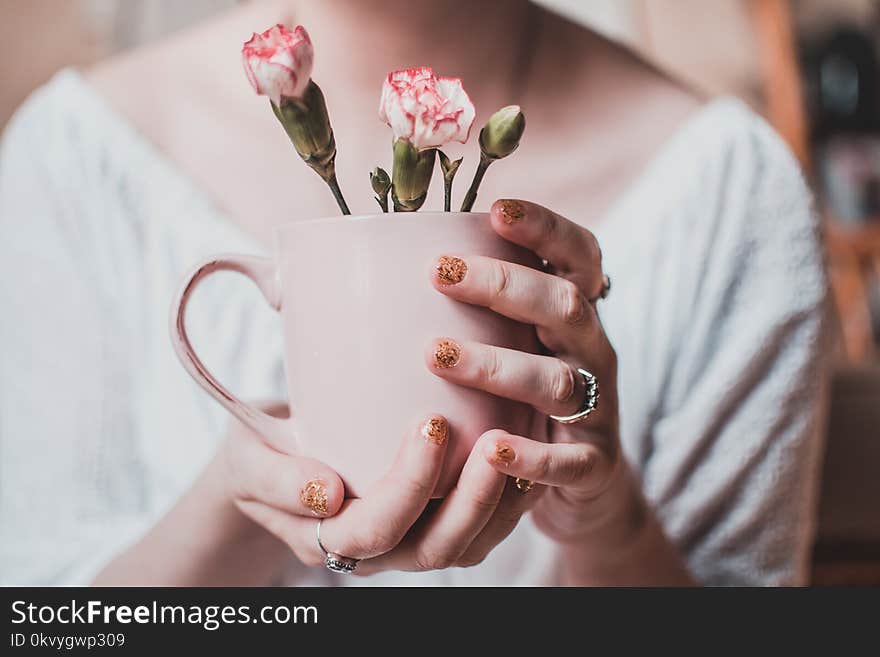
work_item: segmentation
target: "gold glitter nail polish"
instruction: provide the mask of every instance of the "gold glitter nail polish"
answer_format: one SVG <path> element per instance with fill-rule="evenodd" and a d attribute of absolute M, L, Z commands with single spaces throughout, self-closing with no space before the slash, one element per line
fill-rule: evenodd
<path fill-rule="evenodd" d="M 525 217 L 525 208 L 520 202 L 513 200 L 505 200 L 501 202 L 500 212 L 506 224 L 510 224 L 517 223 Z"/>
<path fill-rule="evenodd" d="M 421 433 L 425 439 L 437 445 L 441 445 L 446 442 L 448 435 L 448 423 L 443 417 L 431 417 L 422 427 Z"/>
<path fill-rule="evenodd" d="M 461 348 L 456 342 L 446 339 L 438 341 L 434 354 L 435 365 L 440 368 L 451 368 L 456 366 L 460 360 L 461 352 Z"/>
<path fill-rule="evenodd" d="M 452 256 L 447 256 L 443 255 L 438 261 L 436 268 L 437 274 L 439 281 L 442 285 L 454 285 L 460 283 L 464 278 L 468 269 L 466 262 L 460 258 Z"/>
<path fill-rule="evenodd" d="M 313 514 L 320 516 L 326 515 L 328 511 L 328 498 L 325 485 L 321 479 L 313 479 L 307 482 L 300 495 L 300 499 L 303 504 L 312 511 Z"/>
<path fill-rule="evenodd" d="M 499 462 L 508 465 L 514 461 L 516 455 L 513 449 L 507 443 L 497 443 L 495 449 L 495 459 Z"/>

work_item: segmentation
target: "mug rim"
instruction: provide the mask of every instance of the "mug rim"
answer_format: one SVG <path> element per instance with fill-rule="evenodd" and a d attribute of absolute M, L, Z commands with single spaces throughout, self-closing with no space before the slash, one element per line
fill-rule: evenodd
<path fill-rule="evenodd" d="M 372 220 L 380 220 L 384 222 L 405 220 L 414 223 L 424 219 L 442 216 L 447 219 L 469 216 L 474 217 L 488 217 L 488 212 L 429 211 L 407 212 L 398 212 L 390 211 L 371 214 L 347 215 L 335 215 L 328 217 L 323 217 L 307 219 L 289 219 L 282 222 L 275 227 L 275 233 L 278 234 L 293 227 L 303 226 L 320 223 L 325 225 L 339 223 L 363 223 Z"/>

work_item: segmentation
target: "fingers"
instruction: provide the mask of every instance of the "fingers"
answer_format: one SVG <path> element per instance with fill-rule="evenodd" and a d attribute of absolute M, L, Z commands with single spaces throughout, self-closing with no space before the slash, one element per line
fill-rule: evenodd
<path fill-rule="evenodd" d="M 554 357 L 536 355 L 474 342 L 457 342 L 447 337 L 433 341 L 425 355 L 428 367 L 434 374 L 454 383 L 483 390 L 495 395 L 530 404 L 544 414 L 553 415 L 569 415 L 579 411 L 583 403 L 585 393 L 583 379 L 566 363 Z"/>
<path fill-rule="evenodd" d="M 512 477 L 517 477 L 550 486 L 570 488 L 586 496 L 598 495 L 609 482 L 615 465 L 613 456 L 606 454 L 594 444 L 582 442 L 564 443 L 543 443 L 510 434 L 502 430 L 491 430 L 480 439 L 484 458 L 498 470 Z"/>
<path fill-rule="evenodd" d="M 293 515 L 281 510 L 260 502 L 249 500 L 239 500 L 235 503 L 243 514 L 287 545 L 301 563 L 308 566 L 313 567 L 324 565 L 324 556 L 317 547 L 315 534 L 316 520 Z"/>
<path fill-rule="evenodd" d="M 443 465 L 449 431 L 447 421 L 438 415 L 430 418 L 415 432 L 403 440 L 395 462 L 387 473 L 361 500 L 348 500 L 340 514 L 325 521 L 322 527 L 322 539 L 327 549 L 347 557 L 363 559 L 386 553 L 396 546 L 419 517 L 431 497 Z"/>
<path fill-rule="evenodd" d="M 487 257 L 473 256 L 462 258 L 446 255 L 438 258 L 432 278 L 435 287 L 441 292 L 459 301 L 486 307 L 500 314 L 521 322 L 548 328 L 566 335 L 571 343 L 582 343 L 595 311 L 580 288 L 572 281 L 527 267 Z"/>
<path fill-rule="evenodd" d="M 442 569 L 457 565 L 459 558 L 469 547 L 493 516 L 500 501 L 507 477 L 493 468 L 484 458 L 480 449 L 475 447 L 465 465 L 456 486 L 422 527 L 412 533 L 395 549 L 388 553 L 362 563 L 358 571 L 363 574 L 389 569 L 415 571 Z"/>
<path fill-rule="evenodd" d="M 234 492 L 237 499 L 259 502 L 292 514 L 311 517 L 325 517 L 335 514 L 339 509 L 344 496 L 344 485 L 337 473 L 325 464 L 314 459 L 283 454 L 272 449 L 261 442 L 247 437 L 237 442 L 234 455 L 229 460 L 234 482 Z"/>
<path fill-rule="evenodd" d="M 601 252 L 595 236 L 585 228 L 539 205 L 525 201 L 508 199 L 496 201 L 490 211 L 492 228 L 503 238 L 529 249 L 550 262 L 558 272 L 572 275 L 588 299 L 597 299 L 602 286 L 602 273 Z"/>
<path fill-rule="evenodd" d="M 532 508 L 546 489 L 539 485 L 535 485 L 532 489 L 525 493 L 518 488 L 514 477 L 506 477 L 506 485 L 500 501 L 493 515 L 479 534 L 472 542 L 465 552 L 458 559 L 458 565 L 465 567 L 477 565 L 483 561 L 487 555 L 509 535 L 518 524 L 523 514 Z"/>

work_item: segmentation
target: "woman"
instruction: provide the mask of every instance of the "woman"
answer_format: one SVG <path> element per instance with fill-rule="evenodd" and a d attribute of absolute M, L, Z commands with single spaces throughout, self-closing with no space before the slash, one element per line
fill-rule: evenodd
<path fill-rule="evenodd" d="M 0 178 L 0 300 L 4 308 L 0 424 L 0 571 L 5 582 L 131 584 L 799 584 L 806 580 L 820 450 L 825 274 L 806 189 L 792 156 L 763 122 L 735 100 L 704 101 L 612 43 L 526 2 L 306 2 L 279 0 L 248 5 L 157 46 L 127 54 L 86 73 L 62 72 L 23 106 L 4 137 Z M 237 425 L 225 433 L 225 414 L 188 380 L 173 356 L 163 327 L 172 292 L 186 267 L 209 252 L 267 249 L 271 229 L 279 221 L 337 213 L 319 179 L 304 173 L 263 102 L 255 101 L 239 68 L 238 46 L 252 31 L 277 22 L 307 25 L 319 54 L 314 74 L 327 96 L 340 149 L 337 170 L 344 190 L 357 189 L 378 155 L 387 152 L 388 136 L 372 118 L 380 82 L 388 70 L 418 63 L 462 78 L 482 115 L 514 101 L 526 109 L 529 131 L 515 160 L 493 168 L 479 195 L 498 235 L 538 252 L 552 267 L 545 273 L 465 254 L 460 281 L 425 280 L 425 294 L 441 293 L 534 325 L 550 356 L 532 356 L 472 343 L 454 344 L 459 366 L 446 369 L 432 351 L 426 364 L 438 377 L 531 404 L 544 415 L 575 415 L 590 399 L 578 367 L 596 374 L 603 400 L 590 422 L 551 425 L 550 445 L 493 430 L 479 439 L 453 494 L 438 504 L 427 501 L 449 440 L 442 417 L 402 440 L 399 458 L 376 488 L 361 500 L 345 500 L 340 478 L 327 466 L 296 454 L 279 454 Z M 282 400 L 277 328 L 251 289 L 226 280 L 195 299 L 193 337 L 214 371 L 243 395 Z M 362 578 L 331 574 L 315 535 L 320 517 L 323 546 L 355 563 Z M 372 212 L 370 194 L 347 192 L 354 212 Z M 614 279 L 614 291 L 602 301 L 603 271 Z"/>

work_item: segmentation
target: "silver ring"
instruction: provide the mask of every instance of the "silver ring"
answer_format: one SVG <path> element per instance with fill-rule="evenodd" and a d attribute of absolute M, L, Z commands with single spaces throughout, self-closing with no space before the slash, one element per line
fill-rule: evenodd
<path fill-rule="evenodd" d="M 598 302 L 599 300 L 603 300 L 607 298 L 611 290 L 611 280 L 608 275 L 603 273 L 601 282 L 601 286 L 597 296 L 591 299 L 590 302 L 594 304 Z"/>
<path fill-rule="evenodd" d="M 357 559 L 345 557 L 329 551 L 325 548 L 321 540 L 321 527 L 324 520 L 319 520 L 316 527 L 316 537 L 318 545 L 325 557 L 325 566 L 331 571 L 342 574 L 348 574 L 352 573 L 357 569 L 358 563 Z"/>
<path fill-rule="evenodd" d="M 576 368 L 577 371 L 583 378 L 585 386 L 585 393 L 584 402 L 582 408 L 574 414 L 566 416 L 561 416 L 549 415 L 550 418 L 562 424 L 573 424 L 584 420 L 597 408 L 599 396 L 598 385 L 596 377 L 585 369 L 581 368 Z"/>
<path fill-rule="evenodd" d="M 602 281 L 602 286 L 599 295 L 599 299 L 605 299 L 609 294 L 611 290 L 611 279 L 607 274 L 603 274 Z"/>

